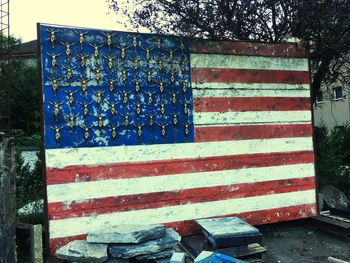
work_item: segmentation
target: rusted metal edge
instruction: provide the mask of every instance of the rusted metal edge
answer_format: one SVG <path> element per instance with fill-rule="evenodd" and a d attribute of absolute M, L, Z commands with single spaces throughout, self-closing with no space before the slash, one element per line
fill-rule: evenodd
<path fill-rule="evenodd" d="M 308 220 L 310 224 L 309 225 L 323 231 L 339 236 L 348 241 L 350 241 L 350 223 L 343 222 L 332 218 L 330 218 L 323 216 L 317 216 L 313 217 L 310 217 Z"/>

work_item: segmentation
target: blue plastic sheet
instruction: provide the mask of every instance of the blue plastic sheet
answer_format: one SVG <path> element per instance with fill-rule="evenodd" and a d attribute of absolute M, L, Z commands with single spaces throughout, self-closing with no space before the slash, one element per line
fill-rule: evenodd
<path fill-rule="evenodd" d="M 198 263 L 243 263 L 246 261 L 242 261 L 238 259 L 225 255 L 218 253 L 214 253 L 209 257 L 202 260 L 198 261 Z"/>

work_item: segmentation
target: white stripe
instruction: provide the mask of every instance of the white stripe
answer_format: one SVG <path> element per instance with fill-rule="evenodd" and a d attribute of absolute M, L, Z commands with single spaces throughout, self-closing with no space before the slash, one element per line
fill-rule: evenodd
<path fill-rule="evenodd" d="M 193 68 L 221 68 L 244 69 L 273 70 L 287 70 L 304 71 L 308 71 L 308 59 L 304 58 L 295 58 L 273 57 L 251 56 L 224 55 L 217 54 L 190 54 L 191 66 Z"/>
<path fill-rule="evenodd" d="M 216 82 L 210 83 L 204 83 L 192 82 L 192 89 L 233 89 L 240 90 L 238 89 L 249 90 L 284 90 L 282 91 L 289 90 L 309 90 L 309 84 L 295 84 L 273 83 L 219 83 L 221 82 L 215 83 Z"/>
<path fill-rule="evenodd" d="M 207 89 L 209 90 L 200 89 L 202 90 L 194 89 L 192 90 L 193 94 L 194 99 L 195 98 L 206 97 L 310 97 L 310 92 L 307 90 L 242 90 L 244 89 L 234 90 L 225 89 L 219 90 L 213 90 Z"/>
<path fill-rule="evenodd" d="M 302 137 L 298 138 L 283 138 L 267 139 L 245 140 L 211 142 L 191 143 L 165 144 L 146 145 L 146 146 L 139 145 L 131 146 L 96 147 L 86 148 L 73 148 L 51 149 L 45 150 L 46 160 L 46 166 L 49 168 L 61 168 L 72 165 L 94 165 L 116 163 L 149 161 L 194 158 L 201 158 L 213 156 L 223 156 L 239 154 L 269 153 L 276 152 L 302 151 L 307 150 L 313 150 L 313 146 L 312 137 Z"/>
<path fill-rule="evenodd" d="M 248 111 L 246 112 L 193 112 L 193 117 L 195 126 L 219 126 L 242 125 L 260 124 L 291 123 L 296 123 L 294 122 L 303 123 L 311 123 L 311 111 Z"/>
<path fill-rule="evenodd" d="M 50 238 L 56 238 L 84 234 L 100 228 L 106 228 L 117 225 L 124 224 L 149 224 L 164 223 L 203 218 L 255 211 L 285 207 L 307 204 L 315 204 L 315 190 L 309 190 L 307 191 L 301 191 L 261 196 L 242 198 L 223 200 L 201 203 L 187 204 L 150 209 L 138 210 L 132 210 L 124 212 L 118 212 L 106 214 L 97 214 L 90 216 L 57 220 L 53 220 L 49 222 Z"/>
<path fill-rule="evenodd" d="M 279 180 L 308 177 L 314 176 L 314 164 L 299 164 L 295 165 L 291 165 L 267 167 L 241 169 L 207 172 L 202 172 L 183 174 L 175 174 L 163 176 L 151 176 L 147 177 L 107 180 L 51 185 L 47 185 L 48 203 L 57 202 L 67 202 L 97 198 L 112 197 L 128 195 L 172 191 L 177 191 L 205 187 L 210 187 L 239 184 L 244 183 L 252 183 L 275 180 Z"/>

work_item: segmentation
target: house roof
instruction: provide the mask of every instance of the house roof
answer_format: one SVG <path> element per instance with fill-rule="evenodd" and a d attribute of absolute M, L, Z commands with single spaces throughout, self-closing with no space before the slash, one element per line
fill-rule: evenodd
<path fill-rule="evenodd" d="M 28 42 L 23 43 L 11 51 L 11 55 L 17 57 L 36 57 L 37 53 L 37 40 L 33 40 Z"/>

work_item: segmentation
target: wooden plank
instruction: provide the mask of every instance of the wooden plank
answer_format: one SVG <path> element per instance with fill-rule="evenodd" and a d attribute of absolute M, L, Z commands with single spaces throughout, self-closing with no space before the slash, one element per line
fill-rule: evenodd
<path fill-rule="evenodd" d="M 233 198 L 238 198 L 263 195 L 265 193 L 273 194 L 296 191 L 301 191 L 314 188 L 314 177 L 308 177 L 306 178 L 296 179 L 278 180 L 267 182 L 262 182 L 253 184 L 249 183 L 212 187 L 209 186 L 195 189 L 171 191 L 165 192 L 129 195 L 81 200 L 76 202 L 71 202 L 68 207 L 66 202 L 58 202 L 48 204 L 48 210 L 50 213 L 50 219 L 60 219 L 69 218 L 73 216 L 93 216 L 97 211 L 100 215 L 115 212 L 120 212 L 129 210 L 158 208 L 163 206 L 178 205 L 190 203 L 196 203 L 221 200 Z M 219 176 L 216 181 L 220 181 Z"/>
<path fill-rule="evenodd" d="M 212 53 L 216 54 L 239 55 L 264 56 L 279 57 L 299 57 L 308 58 L 308 52 L 306 48 L 302 47 L 297 43 L 273 43 L 275 44 L 267 43 L 252 42 L 226 41 L 217 41 L 201 40 L 193 39 L 190 43 L 190 52 L 197 53 Z"/>
<path fill-rule="evenodd" d="M 191 66 L 193 68 L 223 68 L 227 69 L 231 68 L 238 69 L 244 69 L 267 70 L 281 70 L 304 71 L 308 71 L 308 60 L 303 58 L 274 57 L 240 56 L 230 56 L 218 54 L 190 54 Z"/>
<path fill-rule="evenodd" d="M 290 152 L 283 152 L 266 154 L 232 155 L 213 157 L 202 157 L 199 159 L 189 159 L 185 160 L 177 159 L 167 161 L 150 163 L 148 162 L 136 162 L 129 164 L 124 163 L 112 165 L 94 165 L 82 167 L 76 166 L 71 166 L 67 168 L 46 169 L 49 176 L 47 185 L 59 184 L 63 184 L 75 182 L 88 182 L 100 180 L 131 178 L 136 178 L 146 176 L 158 176 L 174 174 L 197 172 L 215 171 L 248 168 L 257 167 L 265 167 L 286 165 L 314 163 L 314 156 L 312 151 L 292 151 Z M 250 126 L 245 126 L 249 129 L 253 128 Z M 256 128 L 255 128 L 256 131 L 262 131 Z M 255 137 L 253 133 L 251 137 Z"/>
<path fill-rule="evenodd" d="M 297 84 L 310 84 L 309 71 L 298 71 L 268 70 L 242 69 L 228 69 L 206 68 L 193 68 L 191 71 L 192 82 L 205 82 L 210 83 L 225 82 L 225 83 L 229 82 L 246 83 L 274 83 Z"/>

